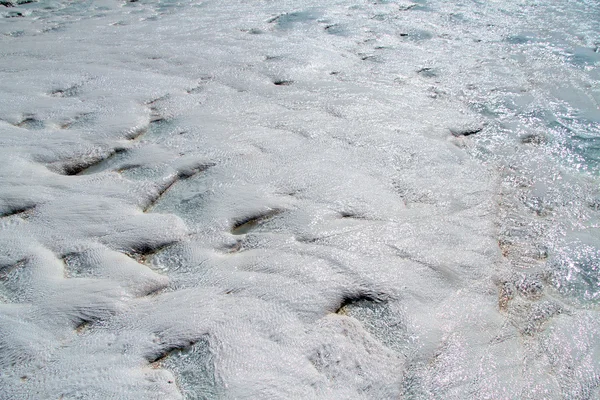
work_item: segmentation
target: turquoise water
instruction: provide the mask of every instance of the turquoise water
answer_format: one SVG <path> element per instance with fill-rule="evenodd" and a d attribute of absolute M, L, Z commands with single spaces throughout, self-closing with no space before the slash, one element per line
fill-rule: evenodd
<path fill-rule="evenodd" d="M 461 17 L 451 19 L 453 26 L 469 29 L 478 24 L 482 30 L 475 40 L 477 48 L 466 62 L 464 56 L 456 59 L 463 71 L 468 70 L 474 82 L 467 90 L 458 87 L 462 82 L 448 82 L 454 93 L 460 93 L 470 109 L 486 121 L 487 128 L 473 139 L 477 145 L 474 153 L 485 161 L 495 163 L 505 170 L 504 181 L 509 193 L 500 202 L 512 216 L 508 220 L 499 222 L 508 241 L 517 242 L 521 249 L 548 249 L 547 257 L 533 260 L 520 256 L 509 260 L 521 266 L 514 271 L 527 275 L 541 269 L 547 278 L 547 284 L 565 298 L 587 307 L 596 305 L 600 298 L 600 273 L 598 263 L 600 252 L 600 225 L 599 221 L 600 185 L 600 3 L 596 1 L 575 1 L 555 2 L 533 1 L 535 2 L 493 4 L 482 2 L 471 2 L 448 6 L 435 2 L 427 2 L 436 12 L 442 10 Z M 514 233 L 521 231 L 527 225 L 526 233 L 517 238 Z M 462 71 L 457 67 L 453 71 L 457 74 Z"/>

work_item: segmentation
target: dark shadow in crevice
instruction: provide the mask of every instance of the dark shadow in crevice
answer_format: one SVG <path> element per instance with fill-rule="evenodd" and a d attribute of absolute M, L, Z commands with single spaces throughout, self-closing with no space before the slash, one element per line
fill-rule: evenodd
<path fill-rule="evenodd" d="M 24 17 L 24 14 L 18 11 L 10 11 L 3 17 L 7 18 L 11 18 Z"/>
<path fill-rule="evenodd" d="M 71 176 L 80 174 L 87 169 L 105 160 L 105 157 L 97 157 L 87 160 L 82 160 L 62 165 L 61 170 L 62 174 Z"/>
<path fill-rule="evenodd" d="M 370 54 L 368 54 L 360 53 L 359 56 L 362 61 L 376 61 L 378 60 L 377 56 Z"/>
<path fill-rule="evenodd" d="M 96 324 L 100 324 L 104 321 L 116 315 L 116 310 L 108 310 L 110 309 L 103 310 L 97 315 L 85 315 L 87 307 L 78 307 L 76 311 L 85 314 L 83 315 L 71 316 L 72 320 L 75 325 L 74 329 L 76 333 L 80 334 L 84 333 L 95 326 Z"/>
<path fill-rule="evenodd" d="M 544 135 L 540 134 L 532 133 L 533 134 L 528 134 L 521 137 L 520 136 L 520 141 L 522 144 L 541 145 L 545 144 L 548 140 L 547 139 Z"/>
<path fill-rule="evenodd" d="M 246 234 L 263 224 L 267 221 L 271 219 L 284 211 L 277 209 L 273 209 L 264 213 L 251 216 L 251 217 L 242 218 L 235 222 L 230 232 L 234 235 L 241 235 Z"/>
<path fill-rule="evenodd" d="M 183 398 L 203 400 L 216 399 L 224 398 L 224 387 L 217 372 L 216 363 L 216 357 L 210 336 L 205 333 L 196 340 L 186 342 L 181 340 L 180 345 L 172 345 L 158 354 L 150 357 L 156 361 L 151 361 L 151 366 L 155 368 L 164 368 L 171 371 L 176 378 L 176 382 L 168 381 L 171 384 L 175 383 L 181 393 Z"/>
<path fill-rule="evenodd" d="M 455 128 L 450 128 L 450 133 L 451 131 L 452 135 L 457 137 L 462 136 L 470 136 L 478 133 L 482 131 L 484 128 L 483 126 L 473 126 L 475 127 Z"/>
<path fill-rule="evenodd" d="M 429 78 L 433 78 L 438 76 L 439 75 L 439 71 L 435 68 L 429 67 L 423 67 L 416 71 L 418 74 L 424 77 Z"/>
<path fill-rule="evenodd" d="M 388 300 L 389 296 L 385 293 L 368 291 L 361 291 L 361 292 L 345 294 L 342 298 L 339 305 L 336 310 L 335 313 L 339 314 L 344 313 L 343 310 L 345 307 L 353 305 L 360 302 L 364 302 L 381 303 Z"/>
<path fill-rule="evenodd" d="M 368 220 L 368 218 L 363 215 L 358 214 L 350 211 L 343 211 L 338 213 L 342 219 L 351 219 L 364 220 Z"/>
<path fill-rule="evenodd" d="M 160 295 L 162 293 L 166 292 L 169 287 L 169 284 L 165 284 L 164 286 L 158 286 L 155 288 L 153 288 L 144 293 L 140 293 L 140 297 L 152 297 Z"/>
<path fill-rule="evenodd" d="M 169 356 L 173 353 L 179 351 L 183 351 L 188 350 L 200 340 L 189 340 L 191 341 L 186 341 L 182 343 L 175 343 L 169 344 L 155 353 L 147 356 L 147 359 L 150 364 L 159 363 Z"/>
<path fill-rule="evenodd" d="M 32 116 L 27 116 L 27 117 L 15 125 L 15 126 L 26 129 L 31 130 L 40 130 L 45 128 L 45 125 L 44 121 L 37 119 Z"/>
<path fill-rule="evenodd" d="M 319 237 L 299 236 L 296 236 L 295 239 L 297 242 L 307 244 L 312 244 L 319 243 L 322 239 L 323 238 Z"/>
<path fill-rule="evenodd" d="M 147 212 L 168 192 L 177 182 L 189 179 L 200 173 L 205 171 L 214 166 L 215 164 L 210 163 L 206 164 L 200 164 L 192 168 L 181 170 L 174 176 L 170 179 L 165 182 L 158 190 L 155 196 L 152 196 L 144 207 L 142 211 Z"/>
<path fill-rule="evenodd" d="M 27 206 L 17 207 L 5 212 L 0 214 L 0 218 L 4 218 L 8 217 L 17 216 L 21 218 L 26 219 L 32 214 L 36 207 L 35 205 L 30 205 L 32 206 Z"/>
<path fill-rule="evenodd" d="M 81 260 L 82 253 L 76 252 L 69 252 L 59 256 L 63 263 L 64 274 L 65 278 L 70 278 L 87 276 L 88 277 L 93 275 L 85 267 Z"/>
<path fill-rule="evenodd" d="M 274 85 L 279 86 L 289 86 L 293 84 L 295 82 L 292 80 L 277 80 L 273 81 Z"/>
<path fill-rule="evenodd" d="M 165 117 L 157 105 L 161 101 L 165 100 L 170 96 L 167 94 L 157 98 L 144 104 L 150 109 L 150 123 L 158 123 L 166 121 Z"/>
<path fill-rule="evenodd" d="M 79 92 L 81 85 L 77 84 L 76 84 L 69 87 L 62 89 L 56 89 L 50 92 L 50 95 L 54 97 L 72 97 L 76 96 Z"/>
<path fill-rule="evenodd" d="M 28 260 L 27 258 L 23 258 L 12 264 L 8 264 L 0 265 L 0 281 L 4 281 L 8 279 L 8 275 L 12 272 L 18 269 L 23 267 L 27 264 Z"/>
<path fill-rule="evenodd" d="M 90 326 L 93 322 L 92 320 L 82 320 L 75 328 L 75 332 L 79 334 L 82 334 L 88 330 Z"/>
<path fill-rule="evenodd" d="M 55 169 L 61 174 L 71 176 L 84 174 L 88 169 L 92 168 L 116 155 L 128 150 L 121 148 L 111 149 L 107 154 L 95 156 L 91 156 L 87 158 L 82 158 L 82 159 L 63 162 L 60 166 Z"/>
<path fill-rule="evenodd" d="M 149 258 L 166 249 L 170 247 L 175 245 L 180 242 L 176 240 L 170 240 L 165 242 L 157 243 L 139 243 L 133 246 L 132 247 L 130 252 L 125 252 L 128 256 L 132 258 L 141 264 L 146 264 Z"/>

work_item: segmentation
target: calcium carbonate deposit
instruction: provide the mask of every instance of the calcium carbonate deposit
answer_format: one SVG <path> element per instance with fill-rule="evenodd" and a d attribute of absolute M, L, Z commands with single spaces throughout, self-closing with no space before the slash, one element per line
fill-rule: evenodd
<path fill-rule="evenodd" d="M 596 399 L 600 397 L 600 6 L 596 0 L 411 0 L 80 0 L 0 0 L 0 399 L 459 399 Z"/>

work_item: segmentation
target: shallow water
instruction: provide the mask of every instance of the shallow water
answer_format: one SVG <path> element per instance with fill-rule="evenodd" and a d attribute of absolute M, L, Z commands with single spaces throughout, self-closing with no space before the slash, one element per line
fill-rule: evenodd
<path fill-rule="evenodd" d="M 340 1 L 325 5 L 316 1 L 82 1 L 39 1 L 0 7 L 0 188 L 0 388 L 0 399 L 74 398 L 175 399 L 318 399 L 469 398 L 586 399 L 600 397 L 600 265 L 600 163 L 600 5 L 594 1 L 536 2 Z"/>

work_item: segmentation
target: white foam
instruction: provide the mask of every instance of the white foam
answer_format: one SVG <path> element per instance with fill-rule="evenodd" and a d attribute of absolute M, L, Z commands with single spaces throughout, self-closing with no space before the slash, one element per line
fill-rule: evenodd
<path fill-rule="evenodd" d="M 556 164 L 556 148 L 517 143 L 516 138 L 541 130 L 522 118 L 523 113 L 547 107 L 550 90 L 545 80 L 573 72 L 562 60 L 550 65 L 534 58 L 540 48 L 526 48 L 520 60 L 513 44 L 529 40 L 515 24 L 522 15 L 518 4 L 465 5 L 433 2 L 255 2 L 64 2 L 51 0 L 0 8 L 0 13 L 22 12 L 23 17 L 3 18 L 0 112 L 0 384 L 5 389 L 0 398 L 221 398 L 252 399 L 526 398 L 593 397 L 598 387 L 596 310 L 571 299 L 547 281 L 545 258 L 534 254 L 565 230 L 550 230 L 555 221 L 587 230 L 594 213 L 585 205 L 593 196 L 594 176 L 581 177 Z M 561 97 L 576 107 L 589 108 L 588 74 L 577 73 L 579 91 Z M 561 215 L 546 216 L 548 203 Z M 559 196 L 569 189 L 577 195 Z"/>

